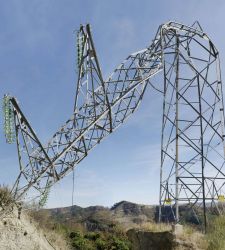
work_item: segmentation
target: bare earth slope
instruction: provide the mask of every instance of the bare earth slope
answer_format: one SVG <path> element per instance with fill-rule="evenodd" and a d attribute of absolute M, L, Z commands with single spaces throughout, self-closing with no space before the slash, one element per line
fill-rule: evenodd
<path fill-rule="evenodd" d="M 60 250 L 64 250 L 68 249 L 64 241 L 60 235 L 56 237 L 47 232 L 43 232 L 32 220 L 31 218 L 24 213 L 21 214 L 21 218 L 18 220 L 18 214 L 14 208 L 14 212 L 10 213 L 7 218 L 1 219 L 0 224 L 0 250 L 51 250 L 55 249 Z M 54 243 L 52 240 L 54 237 Z"/>

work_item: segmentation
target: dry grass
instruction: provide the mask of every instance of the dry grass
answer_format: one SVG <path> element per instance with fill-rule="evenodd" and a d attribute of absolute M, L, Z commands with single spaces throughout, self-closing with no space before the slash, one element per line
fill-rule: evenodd
<path fill-rule="evenodd" d="M 47 241 L 48 241 L 50 245 L 54 247 L 55 249 L 60 250 L 70 250 L 71 248 L 67 242 L 66 238 L 62 235 L 54 231 L 50 231 L 48 230 L 42 229 L 45 237 Z"/>
<path fill-rule="evenodd" d="M 67 241 L 63 231 L 58 229 L 57 228 L 51 220 L 49 211 L 45 210 L 39 210 L 39 211 L 30 209 L 28 213 L 27 213 L 30 219 L 31 223 L 35 224 L 35 227 L 39 230 L 37 231 L 42 232 L 48 242 L 54 249 L 61 250 L 69 250 L 71 249 Z"/>
<path fill-rule="evenodd" d="M 171 224 L 160 223 L 150 222 L 146 222 L 148 223 L 144 223 L 137 227 L 137 229 L 140 229 L 153 232 L 158 232 L 171 231 L 172 229 L 172 228 Z"/>
<path fill-rule="evenodd" d="M 10 192 L 10 189 L 6 186 L 3 185 L 2 187 L 0 184 L 0 207 L 3 211 L 5 208 L 6 207 L 7 207 L 14 203 L 15 203 L 15 202 Z"/>
<path fill-rule="evenodd" d="M 225 250 L 225 216 L 219 216 L 210 221 L 207 234 L 208 247 L 207 250 Z"/>
<path fill-rule="evenodd" d="M 9 188 L 7 186 L 1 185 L 0 186 L 0 220 L 9 216 L 13 210 L 14 206 L 17 205 L 15 200 L 11 193 Z"/>
<path fill-rule="evenodd" d="M 185 225 L 183 228 L 183 233 L 177 236 L 177 239 L 184 242 L 191 243 L 195 248 L 200 250 L 204 250 L 208 249 L 208 243 L 206 239 L 205 235 L 200 232 L 193 227 L 191 226 Z"/>
<path fill-rule="evenodd" d="M 203 250 L 225 250 L 225 215 L 221 216 L 218 216 L 212 217 L 208 224 L 207 231 L 206 235 L 201 233 L 193 227 L 185 225 L 183 234 L 179 235 L 178 237 L 179 239 L 184 241 L 193 243 L 196 249 Z"/>

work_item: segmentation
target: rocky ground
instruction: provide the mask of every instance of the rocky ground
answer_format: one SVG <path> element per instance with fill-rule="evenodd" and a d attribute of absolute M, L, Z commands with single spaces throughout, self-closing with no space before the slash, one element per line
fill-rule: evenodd
<path fill-rule="evenodd" d="M 127 233 L 128 237 L 132 244 L 132 250 L 203 250 L 207 248 L 205 244 L 203 239 L 203 235 L 197 233 L 193 233 L 193 234 L 188 236 L 185 232 L 181 231 L 183 232 L 176 234 L 175 232 L 171 231 L 161 231 L 163 232 L 158 231 L 154 232 L 146 230 L 138 229 L 130 229 Z"/>

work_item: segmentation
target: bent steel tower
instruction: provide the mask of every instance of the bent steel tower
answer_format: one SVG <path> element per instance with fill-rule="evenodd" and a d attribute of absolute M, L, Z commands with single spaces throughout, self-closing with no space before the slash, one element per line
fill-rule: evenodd
<path fill-rule="evenodd" d="M 108 79 L 103 78 L 89 25 L 81 26 L 78 32 L 78 77 L 73 114 L 66 122 L 53 136 L 46 145 L 42 145 L 34 131 L 24 115 L 14 97 L 4 96 L 6 138 L 9 143 L 14 141 L 13 125 L 15 124 L 15 136 L 18 149 L 20 172 L 12 191 L 17 200 L 26 194 L 32 198 L 44 196 L 51 186 L 70 172 L 88 155 L 89 151 L 117 128 L 136 110 L 144 95 L 146 88 L 150 86 L 162 93 L 162 107 L 163 111 L 162 122 L 161 149 L 159 216 L 159 221 L 174 221 L 179 222 L 183 219 L 178 207 L 189 209 L 195 216 L 197 221 L 203 220 L 205 227 L 207 209 L 220 214 L 223 208 L 225 185 L 224 154 L 224 115 L 222 86 L 218 51 L 210 39 L 203 31 L 197 21 L 191 27 L 173 22 L 169 22 L 160 26 L 151 44 L 146 48 L 132 54 L 118 67 L 114 71 Z M 162 78 L 161 82 L 155 81 L 154 75 L 161 73 Z"/>

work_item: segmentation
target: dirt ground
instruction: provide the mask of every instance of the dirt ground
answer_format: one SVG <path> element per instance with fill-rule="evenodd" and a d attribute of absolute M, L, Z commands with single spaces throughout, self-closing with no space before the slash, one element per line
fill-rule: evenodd
<path fill-rule="evenodd" d="M 18 217 L 18 212 L 15 208 L 14 211 L 6 216 L 5 218 L 1 218 L 0 223 L 0 250 L 54 250 L 52 249 L 63 250 L 68 249 L 66 243 L 60 236 L 54 235 L 54 236 L 47 232 L 43 232 L 32 220 L 26 213 L 22 212 L 20 220 Z"/>

